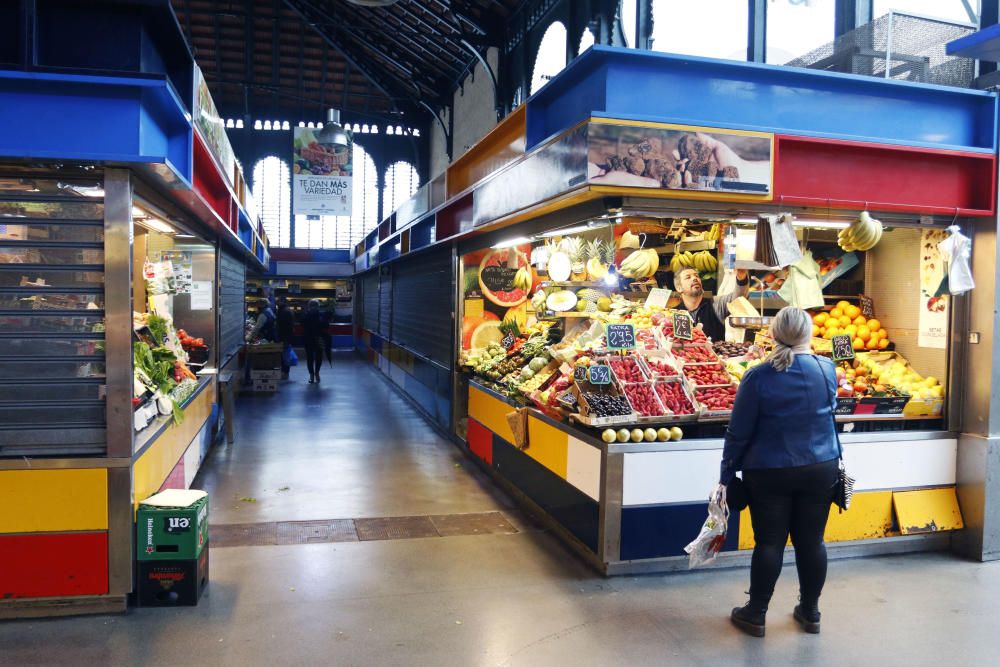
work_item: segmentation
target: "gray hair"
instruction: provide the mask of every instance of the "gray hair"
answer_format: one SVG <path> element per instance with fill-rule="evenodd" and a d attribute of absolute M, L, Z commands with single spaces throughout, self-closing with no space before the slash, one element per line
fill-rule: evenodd
<path fill-rule="evenodd" d="M 314 310 L 318 310 L 321 302 L 317 299 L 310 299 L 307 304 L 307 310 L 313 311 Z"/>
<path fill-rule="evenodd" d="M 796 354 L 809 353 L 809 347 L 813 323 L 811 318 L 806 311 L 798 307 L 788 306 L 779 311 L 771 325 L 770 330 L 775 343 L 775 348 L 769 358 L 769 362 L 777 371 L 784 371 L 792 365 Z"/>
<path fill-rule="evenodd" d="M 693 267 L 685 267 L 678 270 L 674 275 L 674 289 L 679 291 L 680 287 L 680 280 L 685 271 L 695 271 L 697 274 L 697 269 Z"/>

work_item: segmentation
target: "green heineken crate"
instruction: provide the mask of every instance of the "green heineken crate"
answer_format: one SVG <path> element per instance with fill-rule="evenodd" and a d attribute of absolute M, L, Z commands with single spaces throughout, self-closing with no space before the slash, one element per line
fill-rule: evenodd
<path fill-rule="evenodd" d="M 139 504 L 136 521 L 137 539 L 136 550 L 137 560 L 196 560 L 208 542 L 208 494 L 203 491 L 166 490 L 149 498 Z"/>

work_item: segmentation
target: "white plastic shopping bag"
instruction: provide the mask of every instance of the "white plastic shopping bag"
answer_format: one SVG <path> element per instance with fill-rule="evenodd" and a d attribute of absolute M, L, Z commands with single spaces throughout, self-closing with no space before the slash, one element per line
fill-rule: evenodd
<path fill-rule="evenodd" d="M 689 568 L 695 568 L 713 562 L 725 542 L 728 524 L 729 511 L 726 503 L 725 492 L 725 486 L 719 485 L 712 493 L 709 499 L 708 510 L 708 516 L 702 527 L 698 537 L 685 547 L 685 552 L 689 554 Z"/>

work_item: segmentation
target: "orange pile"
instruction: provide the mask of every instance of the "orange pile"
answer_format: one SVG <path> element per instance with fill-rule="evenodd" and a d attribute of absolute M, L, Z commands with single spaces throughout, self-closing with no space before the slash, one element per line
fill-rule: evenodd
<path fill-rule="evenodd" d="M 850 335 L 853 340 L 854 349 L 858 351 L 865 350 L 869 351 L 885 349 L 889 346 L 888 334 L 879 320 L 873 318 L 869 320 L 861 314 L 861 309 L 857 306 L 845 301 L 839 301 L 832 310 L 813 314 L 813 336 L 829 340 L 838 335 Z"/>

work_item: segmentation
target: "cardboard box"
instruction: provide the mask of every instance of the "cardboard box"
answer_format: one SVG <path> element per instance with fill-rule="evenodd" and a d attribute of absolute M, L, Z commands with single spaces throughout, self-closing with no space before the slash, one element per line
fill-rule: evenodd
<path fill-rule="evenodd" d="M 185 560 L 139 561 L 137 571 L 136 598 L 139 606 L 148 607 L 195 606 L 207 587 L 209 580 L 209 558 L 210 550 L 207 544 L 198 558 Z"/>
<path fill-rule="evenodd" d="M 208 496 L 206 492 L 171 490 L 150 497 L 139 505 L 136 521 L 137 536 L 136 553 L 138 561 L 198 559 L 208 541 Z M 185 504 L 178 506 L 177 502 Z"/>
<path fill-rule="evenodd" d="M 255 393 L 273 393 L 277 391 L 277 382 L 270 380 L 253 380 L 251 386 L 251 391 Z"/>
<path fill-rule="evenodd" d="M 280 380 L 282 374 L 280 369 L 275 370 L 250 370 L 250 379 L 254 381 L 260 380 L 267 381 L 275 381 Z"/>

